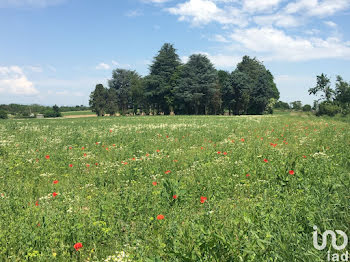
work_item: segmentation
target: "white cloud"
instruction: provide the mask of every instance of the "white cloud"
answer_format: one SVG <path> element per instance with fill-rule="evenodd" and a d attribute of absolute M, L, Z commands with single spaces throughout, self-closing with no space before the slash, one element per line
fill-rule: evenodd
<path fill-rule="evenodd" d="M 105 63 L 102 62 L 96 66 L 96 69 L 99 70 L 106 70 L 110 69 L 110 65 L 109 65 Z"/>
<path fill-rule="evenodd" d="M 221 24 L 231 24 L 240 26 L 244 26 L 248 24 L 248 22 L 246 18 L 243 14 L 241 10 L 235 7 L 231 6 L 226 7 L 225 10 L 218 7 L 213 1 L 207 0 L 190 0 L 186 2 L 178 4 L 176 7 L 166 9 L 169 13 L 179 16 L 179 21 L 190 21 L 194 26 L 203 25 L 207 24 L 211 22 L 217 22 Z"/>
<path fill-rule="evenodd" d="M 290 14 L 301 12 L 305 12 L 303 13 L 310 16 L 327 16 L 332 15 L 337 12 L 340 11 L 344 10 L 345 8 L 349 7 L 350 3 L 350 1 L 348 0 L 325 0 L 321 1 L 317 0 L 297 0 L 297 1 L 290 3 L 286 6 L 285 11 Z"/>
<path fill-rule="evenodd" d="M 301 25 L 304 23 L 304 19 L 295 16 L 279 13 L 281 14 L 277 14 L 258 16 L 254 17 L 254 21 L 259 25 L 264 26 L 270 26 L 275 25 L 279 27 L 286 27 L 284 28 L 291 27 L 296 27 Z"/>
<path fill-rule="evenodd" d="M 287 35 L 284 31 L 271 28 L 252 28 L 248 29 L 237 30 L 231 35 L 232 39 L 241 44 L 242 48 L 251 51 L 259 53 L 265 56 L 265 60 L 303 61 L 307 60 L 327 58 L 335 58 L 350 59 L 350 46 L 343 43 L 339 38 L 331 37 L 325 39 L 317 38 L 312 38 L 306 39 L 299 37 L 294 37 Z"/>
<path fill-rule="evenodd" d="M 223 36 L 219 34 L 216 34 L 211 40 L 218 42 L 227 43 L 230 41 L 228 40 Z"/>
<path fill-rule="evenodd" d="M 278 7 L 282 0 L 244 0 L 243 2 L 243 6 L 247 11 L 251 12 L 255 12 L 270 11 L 275 8 Z"/>
<path fill-rule="evenodd" d="M 15 7 L 32 7 L 43 8 L 48 6 L 57 5 L 62 3 L 66 1 L 67 0 L 0 0 L 0 8 Z"/>
<path fill-rule="evenodd" d="M 11 66 L 9 67 L 0 67 L 0 93 L 19 95 L 35 95 L 39 94 L 38 90 L 34 87 L 33 83 L 27 79 L 27 78 L 20 67 L 16 66 Z"/>
<path fill-rule="evenodd" d="M 337 24 L 332 21 L 324 21 L 324 24 L 332 28 L 338 27 L 337 26 Z"/>

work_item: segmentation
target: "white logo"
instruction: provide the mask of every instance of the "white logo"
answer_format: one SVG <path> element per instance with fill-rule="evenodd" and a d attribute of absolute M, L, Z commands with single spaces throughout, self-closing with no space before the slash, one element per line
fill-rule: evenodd
<path fill-rule="evenodd" d="M 329 230 L 325 231 L 322 235 L 322 243 L 320 246 L 318 243 L 318 237 L 317 226 L 314 226 L 313 229 L 314 229 L 313 236 L 313 243 L 314 247 L 318 250 L 322 250 L 326 248 L 327 244 L 327 236 L 330 235 L 331 235 L 332 240 L 331 238 L 332 247 L 336 250 L 340 250 L 345 249 L 348 243 L 348 238 L 344 231 L 338 230 L 335 231 L 336 233 L 343 237 L 343 241 L 344 240 L 342 245 L 338 246 L 336 242 L 337 238 L 335 233 L 334 232 L 334 231 Z"/>

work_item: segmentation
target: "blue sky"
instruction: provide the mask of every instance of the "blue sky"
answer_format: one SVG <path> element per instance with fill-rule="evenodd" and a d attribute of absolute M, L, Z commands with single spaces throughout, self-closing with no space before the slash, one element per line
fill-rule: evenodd
<path fill-rule="evenodd" d="M 135 70 L 142 75 L 147 75 L 149 65 L 164 42 L 173 43 L 184 63 L 188 56 L 194 53 L 205 53 L 218 69 L 233 71 L 243 55 L 257 56 L 273 74 L 281 95 L 281 100 L 289 102 L 297 100 L 311 104 L 315 97 L 309 96 L 307 90 L 315 85 L 317 74 L 326 73 L 334 83 L 337 74 L 341 74 L 346 81 L 350 81 L 350 31 L 347 26 L 350 22 L 350 0 L 217 0 L 98 0 L 0 0 L 0 103 L 37 103 L 47 105 L 65 105 L 88 104 L 88 96 L 98 82 L 106 85 L 113 69 L 122 68 Z"/>

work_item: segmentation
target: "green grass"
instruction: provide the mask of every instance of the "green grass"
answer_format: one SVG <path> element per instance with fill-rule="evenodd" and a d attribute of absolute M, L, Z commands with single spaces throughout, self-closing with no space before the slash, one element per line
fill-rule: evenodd
<path fill-rule="evenodd" d="M 68 116 L 83 115 L 91 115 L 95 113 L 90 110 L 86 110 L 84 111 L 72 111 L 62 112 L 62 116 Z"/>
<path fill-rule="evenodd" d="M 314 248 L 312 242 L 313 225 L 317 225 L 321 232 L 328 230 L 342 230 L 350 236 L 350 146 L 350 123 L 309 116 L 272 116 L 178 116 L 90 118 L 86 119 L 8 120 L 0 121 L 0 261 L 105 261 L 129 261 L 114 259 L 109 256 L 126 254 L 131 261 L 326 261 L 328 247 L 333 252 L 329 238 L 326 250 L 319 251 Z M 79 241 L 84 246 L 77 252 L 72 246 Z M 163 220 L 156 219 L 159 214 L 165 215 Z M 207 197 L 207 201 L 201 204 L 201 197 Z"/>

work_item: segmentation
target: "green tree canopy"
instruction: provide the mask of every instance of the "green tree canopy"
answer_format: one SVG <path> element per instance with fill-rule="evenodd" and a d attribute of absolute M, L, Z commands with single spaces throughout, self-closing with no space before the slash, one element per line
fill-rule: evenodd
<path fill-rule="evenodd" d="M 94 112 L 99 116 L 104 116 L 106 109 L 106 103 L 108 95 L 107 90 L 102 84 L 97 84 L 94 91 L 90 94 L 90 97 L 89 104 L 93 112 Z"/>
<path fill-rule="evenodd" d="M 213 65 L 205 55 L 200 54 L 190 55 L 189 61 L 183 66 L 180 74 L 180 78 L 178 84 L 175 89 L 175 97 L 178 105 L 177 109 L 180 113 L 191 114 L 208 114 L 210 105 L 216 90 L 218 82 L 217 73 Z"/>

